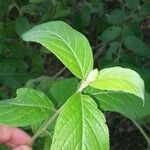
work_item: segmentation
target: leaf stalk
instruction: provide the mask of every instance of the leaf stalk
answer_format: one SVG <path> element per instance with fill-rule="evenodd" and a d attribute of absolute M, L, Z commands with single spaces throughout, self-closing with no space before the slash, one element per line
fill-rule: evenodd
<path fill-rule="evenodd" d="M 42 125 L 33 136 L 32 138 L 32 142 L 34 142 L 39 136 L 41 134 L 46 130 L 49 126 L 58 116 L 60 112 L 61 108 L 60 108 L 56 111 L 55 112 L 51 118 L 50 118 L 42 124 Z"/>

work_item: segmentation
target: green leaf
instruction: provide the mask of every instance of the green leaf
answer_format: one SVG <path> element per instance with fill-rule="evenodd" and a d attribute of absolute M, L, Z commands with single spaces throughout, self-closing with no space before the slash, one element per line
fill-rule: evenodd
<path fill-rule="evenodd" d="M 43 93 L 39 91 L 27 88 L 22 88 L 18 90 L 17 91 L 17 97 L 13 99 L 1 101 L 0 104 L 0 123 L 3 124 L 7 124 L 15 126 L 26 126 L 43 120 L 50 116 L 55 111 L 54 106 L 47 96 Z"/>
<path fill-rule="evenodd" d="M 26 87 L 31 88 L 42 91 L 43 92 L 50 98 L 55 105 L 55 107 L 59 107 L 64 104 L 67 99 L 77 91 L 79 83 L 77 78 L 70 78 L 64 79 L 54 78 L 45 76 L 41 76 L 41 77 L 34 79 L 29 80 L 26 84 Z"/>
<path fill-rule="evenodd" d="M 140 76 L 134 71 L 130 69 L 127 69 L 119 67 L 111 67 L 113 68 L 108 68 L 101 70 L 97 79 L 92 83 L 91 82 L 90 88 L 83 91 L 87 94 L 89 94 L 99 102 L 101 108 L 106 111 L 115 111 L 120 113 L 128 118 L 132 119 L 136 119 L 140 117 L 141 117 L 141 113 L 144 109 L 143 104 L 145 103 L 144 100 L 144 83 Z"/>
<path fill-rule="evenodd" d="M 0 150 L 9 150 L 6 146 L 2 145 L 0 145 Z"/>
<path fill-rule="evenodd" d="M 139 37 L 143 36 L 143 34 L 140 28 L 139 24 L 135 23 L 131 23 L 124 26 L 124 37 L 126 37 L 130 35 L 130 36 L 133 35 L 133 36 L 136 35 Z"/>
<path fill-rule="evenodd" d="M 142 40 L 135 36 L 127 36 L 124 40 L 124 45 L 125 45 L 127 49 L 131 50 L 136 54 L 147 57 L 150 55 L 150 49 L 147 44 L 142 41 Z"/>
<path fill-rule="evenodd" d="M 46 129 L 41 133 L 40 133 L 38 137 L 52 136 L 53 136 L 55 126 L 56 122 L 56 120 L 50 124 L 47 129 Z M 50 119 L 48 117 L 48 119 L 43 121 L 37 122 L 33 124 L 31 124 L 31 128 L 33 133 L 36 133 L 39 129 L 40 128 L 44 125 L 42 124 L 46 124 L 44 123 L 46 122 Z"/>
<path fill-rule="evenodd" d="M 120 24 L 124 21 L 125 17 L 125 14 L 123 10 L 119 9 L 117 9 L 113 10 L 108 16 L 107 14 L 107 21 L 111 24 Z"/>
<path fill-rule="evenodd" d="M 10 10 L 11 10 L 14 3 L 13 0 L 4 0 L 6 1 L 0 0 L 0 12 L 1 18 L 3 18 L 5 16 L 9 14 Z M 3 19 L 0 20 L 4 22 L 5 22 Z M 9 21 L 10 21 L 10 20 L 9 19 Z"/>
<path fill-rule="evenodd" d="M 146 3 L 142 5 L 144 6 L 141 8 L 141 11 L 144 16 L 149 16 L 150 12 L 150 3 Z"/>
<path fill-rule="evenodd" d="M 124 1 L 128 8 L 133 9 L 137 8 L 140 4 L 140 0 L 124 0 Z"/>
<path fill-rule="evenodd" d="M 4 39 L 9 38 L 12 36 L 14 36 L 15 32 L 15 23 L 13 22 L 9 22 L 9 24 L 0 28 L 0 39 Z"/>
<path fill-rule="evenodd" d="M 62 150 L 60 149 L 76 150 L 74 149 L 83 150 L 87 149 L 94 150 L 108 150 L 109 148 L 109 136 L 108 129 L 105 123 L 106 123 L 105 118 L 101 111 L 98 110 L 96 104 L 93 100 L 93 99 L 86 95 L 81 95 L 80 93 L 76 93 L 71 97 L 69 99 L 64 105 L 56 124 L 52 143 L 51 150 Z"/>
<path fill-rule="evenodd" d="M 44 150 L 50 150 L 51 145 L 52 141 L 52 137 L 48 136 L 47 135 L 45 139 Z"/>
<path fill-rule="evenodd" d="M 31 88 L 44 92 L 48 97 L 49 95 L 49 90 L 50 88 L 53 84 L 54 83 L 59 79 L 55 79 L 51 77 L 46 76 L 42 76 L 34 79 L 29 80 L 25 85 L 25 87 L 30 88 Z"/>
<path fill-rule="evenodd" d="M 134 71 L 130 69 L 119 67 L 110 67 L 112 68 L 107 68 L 100 71 L 99 74 L 98 78 L 90 84 L 92 87 L 103 90 L 120 91 L 121 91 L 133 94 L 139 97 L 144 101 L 144 83 L 139 74 Z"/>
<path fill-rule="evenodd" d="M 105 55 L 105 58 L 109 60 L 113 59 L 112 58 L 113 53 L 114 54 L 118 51 L 120 44 L 119 42 L 112 42 L 109 47 Z"/>
<path fill-rule="evenodd" d="M 67 24 L 61 21 L 52 21 L 54 22 L 50 22 L 39 25 L 33 28 L 21 36 L 26 41 L 32 41 L 37 42 L 43 45 L 44 46 L 57 56 L 68 69 L 76 76 L 81 79 L 84 79 L 92 69 L 93 65 L 93 57 L 91 48 L 88 41 L 84 35 L 75 30 Z"/>
<path fill-rule="evenodd" d="M 108 28 L 100 35 L 99 39 L 105 42 L 108 42 L 114 40 L 121 34 L 122 30 L 120 27 L 114 26 L 112 26 Z"/>
<path fill-rule="evenodd" d="M 120 91 L 115 91 L 107 90 L 109 91 L 97 89 L 90 87 L 92 88 L 87 88 L 84 92 L 87 94 L 91 95 L 92 97 L 96 99 L 100 106 L 103 110 L 108 111 L 116 112 L 120 113 L 126 117 L 131 119 L 135 120 L 142 117 L 141 114 L 141 113 L 144 109 L 143 105 L 141 101 L 141 98 L 138 97 L 133 94 L 128 93 Z"/>
<path fill-rule="evenodd" d="M 145 95 L 145 103 L 144 107 L 140 113 L 140 117 L 138 118 L 144 118 L 148 116 L 150 116 L 150 93 L 146 92 Z"/>
<path fill-rule="evenodd" d="M 56 107 L 59 107 L 63 105 L 67 99 L 77 91 L 79 82 L 78 81 L 76 78 L 69 78 L 71 79 L 66 79 L 55 81 L 54 82 L 50 87 L 49 90 L 49 95 L 54 102 Z"/>
<path fill-rule="evenodd" d="M 27 19 L 28 18 L 23 17 L 19 17 L 19 19 L 18 17 L 15 23 L 15 29 L 18 35 L 21 35 L 30 28 L 30 25 Z"/>
<path fill-rule="evenodd" d="M 26 72 L 27 66 L 23 61 L 12 59 L 13 60 L 9 59 L 5 59 L 5 60 L 0 61 L 0 83 L 3 84 L 7 85 L 7 86 L 15 89 L 19 87 L 24 83 L 31 77 L 33 76 L 31 74 Z"/>
<path fill-rule="evenodd" d="M 0 42 L 0 55 L 4 55 L 5 49 L 5 43 L 1 41 Z"/>
<path fill-rule="evenodd" d="M 38 11 L 43 11 L 41 9 L 43 8 L 39 7 L 36 7 L 38 6 L 32 3 L 31 3 L 27 5 L 23 5 L 20 9 L 23 13 L 28 15 L 35 16 L 36 16 Z"/>
<path fill-rule="evenodd" d="M 150 93 L 150 68 L 134 67 L 133 68 L 134 70 L 138 72 L 144 81 L 145 83 L 145 90 Z"/>
<path fill-rule="evenodd" d="M 17 40 L 12 40 L 8 41 L 4 43 L 6 48 L 5 47 L 5 53 L 10 53 L 8 54 L 4 54 L 8 56 L 7 57 L 16 59 L 17 60 L 23 60 L 26 58 L 24 57 L 31 56 L 29 57 L 33 58 L 32 55 L 35 55 L 35 51 L 34 53 L 33 50 L 28 48 L 24 45 L 22 41 L 21 42 Z M 9 49 L 9 52 L 7 51 L 6 50 Z"/>

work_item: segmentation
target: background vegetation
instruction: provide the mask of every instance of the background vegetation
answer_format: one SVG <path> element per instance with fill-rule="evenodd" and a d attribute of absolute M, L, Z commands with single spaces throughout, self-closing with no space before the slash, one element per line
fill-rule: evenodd
<path fill-rule="evenodd" d="M 0 0 L 0 99 L 5 99 L 14 96 L 16 89 L 25 85 L 29 85 L 30 79 L 39 78 L 31 81 L 36 88 L 36 84 L 46 87 L 49 79 L 48 77 L 45 81 L 40 82 L 42 77 L 40 76 L 59 77 L 70 77 L 72 76 L 66 68 L 57 60 L 53 54 L 49 54 L 46 49 L 39 45 L 34 43 L 30 44 L 23 42 L 20 36 L 23 33 L 33 26 L 45 22 L 55 20 L 62 20 L 68 23 L 76 29 L 84 34 L 89 40 L 93 50 L 96 67 L 100 69 L 116 65 L 130 68 L 138 72 L 145 81 L 146 91 L 146 104 L 150 110 L 150 44 L 150 0 L 71 0 Z M 126 119 L 116 113 L 106 113 L 108 124 L 110 129 L 111 141 L 111 150 L 122 150 L 131 149 L 140 150 L 146 148 L 146 142 L 140 133 L 129 120 Z M 150 121 L 148 115 L 146 117 L 139 121 L 143 126 L 146 132 L 149 134 L 149 125 Z M 41 140 L 41 144 L 37 144 L 38 146 L 43 144 Z"/>

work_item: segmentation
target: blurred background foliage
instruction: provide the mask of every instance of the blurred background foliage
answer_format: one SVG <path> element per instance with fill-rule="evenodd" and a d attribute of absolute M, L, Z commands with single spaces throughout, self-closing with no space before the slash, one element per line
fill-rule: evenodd
<path fill-rule="evenodd" d="M 116 65 L 130 68 L 138 72 L 145 81 L 146 91 L 146 102 L 145 121 L 139 121 L 145 125 L 150 122 L 148 115 L 150 106 L 150 0 L 0 0 L 0 99 L 4 99 L 10 97 L 15 96 L 16 89 L 25 85 L 31 87 L 37 88 L 37 82 L 41 81 L 41 76 L 48 76 L 55 78 L 59 76 L 64 77 L 70 77 L 72 76 L 68 70 L 58 61 L 54 55 L 48 53 L 46 49 L 39 45 L 34 43 L 26 43 L 22 41 L 21 36 L 23 33 L 33 26 L 45 22 L 55 20 L 62 20 L 68 23 L 73 27 L 84 34 L 89 39 L 94 55 L 95 67 L 100 69 Z M 46 88 L 51 81 L 47 82 L 47 77 L 46 77 L 40 83 L 40 87 Z M 132 149 L 130 144 L 129 149 Z M 115 147 L 114 149 L 120 149 Z M 115 120 L 111 121 L 111 123 Z"/>

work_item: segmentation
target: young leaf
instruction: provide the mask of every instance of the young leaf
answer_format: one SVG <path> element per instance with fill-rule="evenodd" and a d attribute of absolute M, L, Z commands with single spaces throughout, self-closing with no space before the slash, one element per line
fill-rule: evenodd
<path fill-rule="evenodd" d="M 9 124 L 15 126 L 25 126 L 41 121 L 45 119 L 49 116 L 55 111 L 54 106 L 47 96 L 43 93 L 39 91 L 27 88 L 22 88 L 18 90 L 17 91 L 17 97 L 13 99 L 2 101 L 0 103 L 0 123 L 5 124 Z"/>
<path fill-rule="evenodd" d="M 144 101 L 144 83 L 139 74 L 134 71 L 130 69 L 126 69 L 121 67 L 110 67 L 112 68 L 107 68 L 100 71 L 99 74 L 98 78 L 93 82 L 91 84 L 92 87 L 103 90 L 120 91 L 121 91 L 133 94 L 139 97 Z"/>
<path fill-rule="evenodd" d="M 134 71 L 129 69 L 125 69 L 120 67 L 111 67 L 113 68 L 108 68 L 101 70 L 97 79 L 92 83 L 91 84 L 91 89 L 89 90 L 90 89 L 85 90 L 85 93 L 87 93 L 91 95 L 98 100 L 99 103 L 101 108 L 107 111 L 114 111 L 118 112 L 131 119 L 136 119 L 138 118 L 142 115 L 140 114 L 144 107 L 143 108 L 144 100 L 144 83 L 140 76 Z"/>
<path fill-rule="evenodd" d="M 39 25 L 33 28 L 21 36 L 26 41 L 32 41 L 40 43 L 57 56 L 68 69 L 76 76 L 81 79 L 84 79 L 92 69 L 93 67 L 93 57 L 91 48 L 88 41 L 85 36 L 80 33 L 74 29 L 64 22 L 60 21 L 52 21 L 54 22 L 50 22 Z"/>
<path fill-rule="evenodd" d="M 106 123 L 105 118 L 101 111 L 98 110 L 96 104 L 93 100 L 93 99 L 86 95 L 81 95 L 80 93 L 76 93 L 71 97 L 69 99 L 64 105 L 56 124 L 52 143 L 51 150 L 57 150 L 61 149 L 76 150 L 74 149 L 82 150 L 86 149 L 95 150 L 108 150 L 109 148 L 109 136 L 108 129 L 105 123 Z"/>
<path fill-rule="evenodd" d="M 120 27 L 114 26 L 112 26 L 108 28 L 101 34 L 102 35 L 98 38 L 101 40 L 105 42 L 108 42 L 114 40 L 121 34 L 122 30 Z"/>

